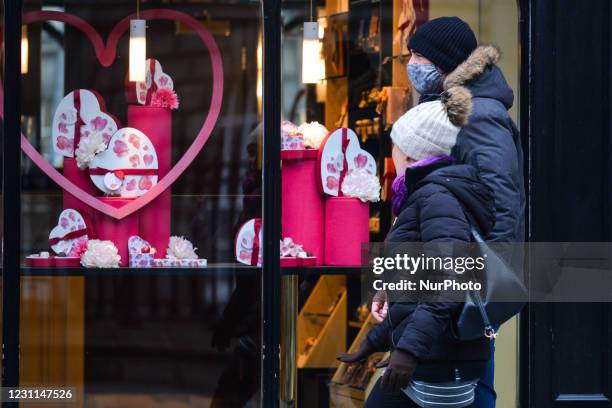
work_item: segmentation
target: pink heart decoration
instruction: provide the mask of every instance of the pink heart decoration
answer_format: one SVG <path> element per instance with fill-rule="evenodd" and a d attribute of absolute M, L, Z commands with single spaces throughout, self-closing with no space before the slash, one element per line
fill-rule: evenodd
<path fill-rule="evenodd" d="M 140 12 L 140 18 L 148 20 L 168 20 L 181 22 L 195 31 L 206 46 L 210 54 L 213 77 L 213 85 L 210 109 L 200 131 L 189 148 L 170 171 L 148 192 L 126 205 L 116 208 L 104 203 L 97 198 L 79 188 L 66 178 L 45 160 L 22 133 L 21 138 L 21 148 L 36 165 L 56 183 L 65 190 L 93 208 L 116 219 L 121 219 L 131 214 L 145 206 L 173 184 L 176 179 L 180 176 L 196 157 L 207 141 L 217 120 L 221 108 L 223 92 L 223 65 L 220 52 L 214 39 L 205 27 L 199 21 L 184 13 L 167 9 L 149 9 Z M 119 22 L 112 30 L 105 44 L 98 32 L 88 23 L 79 17 L 68 13 L 53 11 L 34 11 L 23 14 L 23 25 L 44 21 L 59 21 L 70 25 L 82 31 L 90 40 L 94 48 L 98 60 L 103 67 L 108 67 L 115 61 L 117 44 L 120 38 L 128 29 L 130 19 L 135 18 L 135 14 L 129 15 Z M 4 98 L 2 84 L 0 84 L 0 117 L 2 117 Z"/>

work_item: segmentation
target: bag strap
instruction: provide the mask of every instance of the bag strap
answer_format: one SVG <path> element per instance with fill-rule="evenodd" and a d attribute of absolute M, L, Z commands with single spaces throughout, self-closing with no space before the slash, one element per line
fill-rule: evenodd
<path fill-rule="evenodd" d="M 483 320 L 484 326 L 484 334 L 490 341 L 494 341 L 498 334 L 493 327 L 491 323 L 483 302 L 479 292 L 475 290 L 469 290 L 472 299 L 476 305 Z M 485 243 L 485 241 L 482 237 L 479 232 L 476 228 L 471 214 L 466 213 L 466 216 L 470 225 L 470 231 L 474 241 L 480 244 Z"/>

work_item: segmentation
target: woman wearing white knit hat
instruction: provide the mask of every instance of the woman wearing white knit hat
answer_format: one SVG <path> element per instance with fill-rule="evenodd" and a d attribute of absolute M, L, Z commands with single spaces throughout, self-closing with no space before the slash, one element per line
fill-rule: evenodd
<path fill-rule="evenodd" d="M 391 242 L 471 242 L 469 215 L 485 237 L 495 222 L 494 200 L 490 189 L 480 181 L 476 169 L 468 165 L 455 165 L 450 155 L 461 127 L 467 123 L 471 110 L 471 94 L 465 87 L 455 87 L 447 90 L 438 101 L 422 103 L 406 113 L 394 124 L 391 134 L 393 142 L 393 158 L 398 176 L 393 184 L 393 207 L 397 219 L 386 240 Z M 488 340 L 484 337 L 470 341 L 456 341 L 450 332 L 453 320 L 461 309 L 462 303 L 448 300 L 434 303 L 394 303 L 389 307 L 384 293 L 379 292 L 372 303 L 372 313 L 381 323 L 372 329 L 357 352 L 338 356 L 343 362 L 361 361 L 374 352 L 391 350 L 391 354 L 383 376 L 373 388 L 366 402 L 366 407 L 410 407 L 441 406 L 453 408 L 467 407 L 473 404 L 476 384 L 483 374 L 490 355 Z"/>

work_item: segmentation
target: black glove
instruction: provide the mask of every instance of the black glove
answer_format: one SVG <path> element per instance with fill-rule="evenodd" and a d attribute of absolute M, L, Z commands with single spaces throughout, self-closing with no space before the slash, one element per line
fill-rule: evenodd
<path fill-rule="evenodd" d="M 375 367 L 378 369 L 379 368 L 383 368 L 388 366 L 389 364 L 389 357 L 387 357 L 387 358 L 378 362 Z"/>
<path fill-rule="evenodd" d="M 365 360 L 365 359 L 376 351 L 373 348 L 366 339 L 360 344 L 359 348 L 356 352 L 350 353 L 341 353 L 337 354 L 336 359 L 337 359 L 345 363 L 352 363 Z"/>
<path fill-rule="evenodd" d="M 389 364 L 385 371 L 380 384 L 382 390 L 386 392 L 391 392 L 396 393 L 407 387 L 418 364 L 418 360 L 411 354 L 403 350 L 395 349 L 391 354 L 389 361 Z"/>

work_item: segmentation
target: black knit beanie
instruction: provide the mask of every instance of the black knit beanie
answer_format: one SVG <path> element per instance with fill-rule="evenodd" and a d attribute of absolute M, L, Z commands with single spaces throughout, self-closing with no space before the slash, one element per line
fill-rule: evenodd
<path fill-rule="evenodd" d="M 477 46 L 477 41 L 473 32 L 467 23 L 457 17 L 441 17 L 432 20 L 419 27 L 410 38 L 408 44 L 408 48 L 422 55 L 428 59 L 445 73 L 451 73 L 458 65 L 464 61 Z"/>

